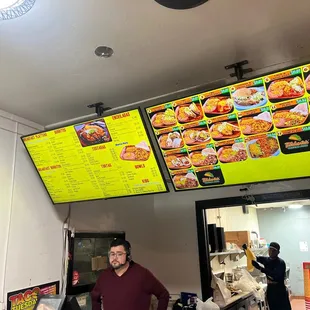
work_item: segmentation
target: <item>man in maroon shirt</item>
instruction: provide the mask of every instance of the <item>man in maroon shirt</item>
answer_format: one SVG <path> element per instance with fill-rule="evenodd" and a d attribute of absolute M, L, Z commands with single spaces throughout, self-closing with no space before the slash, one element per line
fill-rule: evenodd
<path fill-rule="evenodd" d="M 109 254 L 110 267 L 102 272 L 98 279 L 96 284 L 91 294 L 92 298 L 92 310 L 101 310 L 101 300 L 103 305 L 103 310 L 149 310 L 152 295 L 156 296 L 158 300 L 158 310 L 167 310 L 169 299 L 169 294 L 167 290 L 155 277 L 150 271 L 131 260 L 131 247 L 128 241 L 121 239 L 114 239 L 111 244 Z"/>

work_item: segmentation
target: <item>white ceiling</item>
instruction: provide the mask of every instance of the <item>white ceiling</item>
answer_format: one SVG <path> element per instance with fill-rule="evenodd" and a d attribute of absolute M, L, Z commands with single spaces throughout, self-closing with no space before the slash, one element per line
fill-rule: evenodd
<path fill-rule="evenodd" d="M 310 42 L 309 38 L 310 20 L 309 0 L 260 0 L 211 0 L 199 7 L 184 11 L 175 11 L 162 7 L 153 0 L 39 0 L 29 13 L 18 19 L 0 22 L 0 109 L 7 111 L 44 125 L 91 113 L 86 107 L 90 103 L 101 101 L 112 107 L 123 105 L 227 77 L 229 73 L 224 70 L 224 66 L 233 62 L 248 59 L 252 68 L 256 70 L 291 61 L 295 62 L 310 58 Z M 114 48 L 115 54 L 111 59 L 101 59 L 93 55 L 97 45 L 107 45 Z"/>
<path fill-rule="evenodd" d="M 256 207 L 260 209 L 278 208 L 285 208 L 289 206 L 290 205 L 297 205 L 310 206 L 310 200 L 299 200 L 295 201 L 287 201 L 272 203 L 260 204 Z"/>

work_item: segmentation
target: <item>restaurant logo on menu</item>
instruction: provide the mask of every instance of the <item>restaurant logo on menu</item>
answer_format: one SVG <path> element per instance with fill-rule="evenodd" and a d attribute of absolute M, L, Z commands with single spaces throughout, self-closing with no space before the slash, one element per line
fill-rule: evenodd
<path fill-rule="evenodd" d="M 21 290 L 8 293 L 7 298 L 7 310 L 33 310 L 36 303 L 39 295 L 55 295 L 59 293 L 59 281 L 56 282 L 54 282 L 33 287 L 27 288 Z"/>
<path fill-rule="evenodd" d="M 203 183 L 206 184 L 210 183 L 214 184 L 220 182 L 220 178 L 219 177 L 215 177 L 213 173 L 209 172 L 207 173 L 205 173 L 204 178 L 202 178 Z"/>
<path fill-rule="evenodd" d="M 309 139 L 305 140 L 302 140 L 301 136 L 297 134 L 294 134 L 289 137 L 289 140 L 291 140 L 291 142 L 287 142 L 285 143 L 285 147 L 288 149 L 293 148 L 308 147 L 309 145 Z"/>

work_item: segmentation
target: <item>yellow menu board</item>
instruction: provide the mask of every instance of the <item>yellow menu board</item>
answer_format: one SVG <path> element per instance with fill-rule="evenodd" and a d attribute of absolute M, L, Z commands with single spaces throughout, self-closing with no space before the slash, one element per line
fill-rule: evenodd
<path fill-rule="evenodd" d="M 196 95 L 151 107 L 146 109 L 160 148 L 176 190 L 182 190 L 252 183 L 310 177 L 310 123 L 309 110 L 310 88 L 310 64 L 298 67 L 294 68 Z"/>
<path fill-rule="evenodd" d="M 52 200 L 56 204 L 61 203 L 129 196 L 164 192 L 168 190 L 141 117 L 140 111 L 137 109 L 126 112 L 101 118 L 87 122 L 36 134 L 22 137 L 23 142 Z"/>

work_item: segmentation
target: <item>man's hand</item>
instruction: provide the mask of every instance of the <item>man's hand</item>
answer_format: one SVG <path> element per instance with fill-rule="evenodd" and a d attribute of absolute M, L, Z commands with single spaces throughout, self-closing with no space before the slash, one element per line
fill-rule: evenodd
<path fill-rule="evenodd" d="M 261 270 L 262 268 L 257 261 L 253 260 L 252 259 L 252 264 L 256 269 Z"/>

